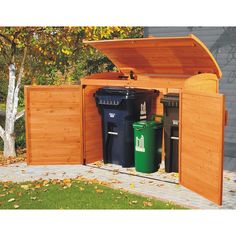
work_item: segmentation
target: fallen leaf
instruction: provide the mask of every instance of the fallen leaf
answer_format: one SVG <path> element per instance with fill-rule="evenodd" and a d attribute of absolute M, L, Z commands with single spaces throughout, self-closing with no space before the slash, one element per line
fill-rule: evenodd
<path fill-rule="evenodd" d="M 36 197 L 30 197 L 31 200 L 36 200 L 38 198 Z"/>
<path fill-rule="evenodd" d="M 19 208 L 19 205 L 15 204 L 12 206 L 16 209 Z"/>
<path fill-rule="evenodd" d="M 79 187 L 80 191 L 84 191 L 84 188 L 83 187 Z"/>
<path fill-rule="evenodd" d="M 130 185 L 130 189 L 131 187 L 132 189 L 136 187 L 135 186 L 132 182 Z"/>
<path fill-rule="evenodd" d="M 179 177 L 179 173 L 172 173 L 171 176 L 175 177 Z"/>
<path fill-rule="evenodd" d="M 131 201 L 132 204 L 137 204 L 139 202 L 136 200 Z"/>
<path fill-rule="evenodd" d="M 15 198 L 12 198 L 7 201 L 9 202 L 14 202 L 15 200 Z"/>
<path fill-rule="evenodd" d="M 129 205 L 137 204 L 139 202 L 135 200 L 131 201 L 130 200 Z"/>
<path fill-rule="evenodd" d="M 152 203 L 148 201 L 144 201 L 143 204 L 144 206 L 148 206 L 151 207 L 152 205 Z"/>
<path fill-rule="evenodd" d="M 43 186 L 49 186 L 48 183 L 49 185 L 49 181 L 48 180 L 44 180 L 43 182 Z"/>
<path fill-rule="evenodd" d="M 37 189 L 41 188 L 41 185 L 39 184 L 38 183 L 35 187 L 35 189 Z"/>
<path fill-rule="evenodd" d="M 71 183 L 71 179 L 64 179 L 63 182 L 64 184 L 68 184 Z"/>
<path fill-rule="evenodd" d="M 96 189 L 96 192 L 99 193 L 103 193 L 104 191 L 100 189 Z"/>
<path fill-rule="evenodd" d="M 29 190 L 29 185 L 21 185 L 21 188 L 25 190 Z"/>
<path fill-rule="evenodd" d="M 98 166 L 96 167 L 101 167 L 103 164 L 103 162 L 99 161 L 95 162 L 94 165 Z"/>
<path fill-rule="evenodd" d="M 68 183 L 67 182 L 66 187 L 70 188 L 72 185 L 72 183 Z"/>
<path fill-rule="evenodd" d="M 6 194 L 0 194 L 0 197 L 2 197 L 6 196 Z"/>

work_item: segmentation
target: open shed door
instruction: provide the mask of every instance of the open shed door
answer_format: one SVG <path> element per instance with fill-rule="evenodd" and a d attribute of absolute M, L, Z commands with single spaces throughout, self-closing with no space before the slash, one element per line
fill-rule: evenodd
<path fill-rule="evenodd" d="M 209 94 L 197 92 L 182 92 L 180 99 L 180 161 L 179 166 L 180 180 L 180 184 L 217 204 L 222 205 L 222 186 L 223 164 L 223 151 L 225 115 L 224 100 L 224 96 L 219 94 Z"/>
<path fill-rule="evenodd" d="M 27 163 L 30 164 L 82 164 L 82 154 L 81 129 L 82 105 L 81 86 L 30 86 L 25 88 L 26 117 Z"/>

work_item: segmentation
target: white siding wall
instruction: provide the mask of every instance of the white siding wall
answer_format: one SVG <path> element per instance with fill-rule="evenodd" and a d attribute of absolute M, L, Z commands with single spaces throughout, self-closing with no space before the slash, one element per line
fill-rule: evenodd
<path fill-rule="evenodd" d="M 194 34 L 203 41 L 210 50 L 216 59 L 222 71 L 223 75 L 222 79 L 220 81 L 220 92 L 226 94 L 226 104 L 229 114 L 229 118 L 228 125 L 225 130 L 225 157 L 236 157 L 236 27 L 145 27 L 145 36 L 184 36 L 190 34 Z"/>

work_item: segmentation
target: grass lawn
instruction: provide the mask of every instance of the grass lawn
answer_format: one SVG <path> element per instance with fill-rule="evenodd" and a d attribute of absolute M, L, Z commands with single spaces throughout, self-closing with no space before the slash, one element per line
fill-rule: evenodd
<path fill-rule="evenodd" d="M 164 202 L 129 193 L 122 190 L 115 190 L 109 187 L 109 185 L 100 182 L 96 180 L 85 180 L 80 178 L 74 179 L 76 180 L 66 179 L 61 181 L 59 180 L 43 181 L 43 180 L 18 184 L 10 182 L 0 182 L 0 209 L 184 209 L 183 207 L 177 206 L 171 203 Z"/>

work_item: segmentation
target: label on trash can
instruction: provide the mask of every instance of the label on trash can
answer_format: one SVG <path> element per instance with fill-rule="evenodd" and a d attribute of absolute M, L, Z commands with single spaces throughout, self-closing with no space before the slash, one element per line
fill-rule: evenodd
<path fill-rule="evenodd" d="M 115 113 L 109 113 L 110 118 L 114 118 L 115 117 Z"/>
<path fill-rule="evenodd" d="M 140 119 L 146 119 L 147 118 L 146 113 L 146 102 L 144 101 L 143 105 L 141 102 L 140 109 Z"/>
<path fill-rule="evenodd" d="M 173 125 L 178 125 L 179 124 L 179 120 L 172 120 Z"/>
<path fill-rule="evenodd" d="M 144 136 L 142 135 L 141 134 L 141 138 L 136 137 L 136 145 L 135 150 L 139 152 L 145 152 L 144 140 Z"/>

